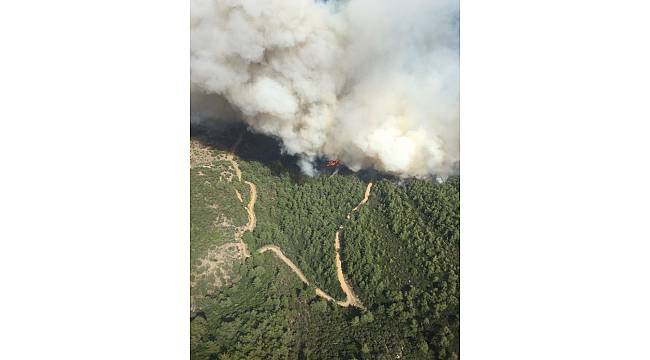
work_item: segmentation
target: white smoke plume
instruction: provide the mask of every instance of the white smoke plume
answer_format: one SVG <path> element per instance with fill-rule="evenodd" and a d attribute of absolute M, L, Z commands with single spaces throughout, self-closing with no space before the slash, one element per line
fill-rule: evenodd
<path fill-rule="evenodd" d="M 339 159 L 353 170 L 372 167 L 404 177 L 425 177 L 434 174 L 447 175 L 459 160 L 459 87 L 458 0 L 354 0 L 322 3 L 311 0 L 191 0 L 191 69 L 192 95 L 225 100 L 253 130 L 279 137 L 286 152 L 301 156 L 300 166 L 307 174 L 314 171 L 310 163 L 318 158 Z"/>

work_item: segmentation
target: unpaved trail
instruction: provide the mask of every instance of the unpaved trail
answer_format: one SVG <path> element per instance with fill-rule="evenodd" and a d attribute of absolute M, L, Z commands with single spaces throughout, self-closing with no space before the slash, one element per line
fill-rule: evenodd
<path fill-rule="evenodd" d="M 250 257 L 251 255 L 247 245 L 243 240 L 243 234 L 246 232 L 252 232 L 256 226 L 256 216 L 254 211 L 254 207 L 257 199 L 257 192 L 255 184 L 248 181 L 243 181 L 250 186 L 249 202 L 245 207 L 248 220 L 246 225 L 239 228 L 235 231 L 235 238 L 241 246 L 244 259 Z M 236 149 L 243 139 L 244 133 L 242 132 L 228 154 L 227 153 L 224 159 L 230 161 L 237 177 L 240 183 L 242 174 L 234 154 Z M 241 194 L 235 188 L 236 195 L 239 201 L 243 202 Z"/>
<path fill-rule="evenodd" d="M 246 258 L 250 257 L 251 255 L 247 245 L 243 240 L 243 236 L 245 232 L 251 232 L 255 229 L 256 225 L 256 216 L 254 211 L 254 207 L 257 199 L 257 192 L 256 187 L 254 183 L 247 181 L 243 181 L 250 186 L 250 198 L 248 203 L 245 207 L 247 214 L 248 219 L 247 224 L 237 229 L 235 233 L 235 239 L 240 243 L 243 250 L 243 257 Z"/>
<path fill-rule="evenodd" d="M 235 240 L 240 246 L 244 259 L 250 257 L 251 255 L 247 245 L 243 240 L 243 236 L 245 232 L 252 232 L 256 226 L 256 216 L 254 211 L 254 207 L 257 199 L 257 190 L 255 184 L 248 181 L 243 181 L 250 186 L 249 201 L 245 208 L 248 220 L 246 224 L 235 231 Z M 242 132 L 228 153 L 222 156 L 221 159 L 230 162 L 237 178 L 241 183 L 242 179 L 242 173 L 239 167 L 239 165 L 234 155 L 237 148 L 243 139 L 244 133 Z M 240 202 L 243 202 L 243 198 L 239 191 L 235 188 L 235 195 Z"/>
<path fill-rule="evenodd" d="M 194 288 L 201 282 L 210 281 L 209 285 L 214 288 L 218 288 L 231 280 L 232 264 L 236 259 L 245 259 L 251 256 L 249 249 L 243 239 L 244 232 L 253 231 L 256 225 L 256 219 L 254 208 L 257 198 L 256 186 L 252 182 L 245 181 L 250 187 L 249 201 L 245 208 L 248 219 L 246 224 L 235 228 L 233 242 L 225 243 L 208 250 L 208 254 L 203 258 L 198 260 L 196 267 L 191 273 L 191 286 L 193 293 L 190 298 L 190 310 L 193 314 L 198 308 L 198 299 L 206 295 L 200 290 Z M 190 148 L 191 168 L 196 167 L 212 168 L 215 161 L 226 161 L 230 163 L 230 167 L 221 173 L 220 181 L 232 182 L 235 176 L 240 183 L 242 174 L 234 153 L 243 137 L 243 133 L 235 143 L 230 152 L 216 156 L 205 146 L 196 141 L 191 141 Z M 238 190 L 234 189 L 235 195 L 240 203 L 244 202 L 242 195 Z M 230 228 L 230 224 L 225 217 L 219 224 Z M 206 174 L 198 172 L 202 177 Z"/>
<path fill-rule="evenodd" d="M 247 181 L 243 181 L 250 186 L 250 198 L 249 202 L 246 207 L 246 209 L 248 216 L 248 222 L 245 227 L 246 231 L 250 232 L 254 230 L 256 226 L 256 216 L 254 211 L 254 207 L 257 199 L 257 191 L 256 186 L 254 183 Z"/>
<path fill-rule="evenodd" d="M 338 280 L 343 291 L 346 295 L 346 299 L 341 306 L 347 306 L 352 305 L 360 308 L 365 309 L 361 302 L 356 295 L 351 287 L 348 283 L 344 275 L 342 267 L 342 262 L 340 256 L 340 246 L 341 248 L 340 234 L 343 229 L 343 225 L 340 225 L 335 234 L 335 260 L 337 276 Z M 367 202 L 370 194 L 373 183 L 369 181 L 365 192 L 364 197 L 358 205 L 352 209 L 350 213 L 347 214 L 346 219 L 350 220 L 352 212 L 356 212 L 363 205 Z"/>
<path fill-rule="evenodd" d="M 340 306 L 346 307 L 352 305 L 364 309 L 364 308 L 361 302 L 355 294 L 351 286 L 347 282 L 344 275 L 342 268 L 342 262 L 340 256 L 340 229 L 336 231 L 335 238 L 335 259 L 337 278 L 340 284 L 341 288 L 346 295 L 346 300 L 342 302 L 338 302 Z"/>
<path fill-rule="evenodd" d="M 319 288 L 314 289 L 317 295 L 329 301 L 332 301 L 343 307 L 354 306 L 364 310 L 365 308 L 354 292 L 352 288 L 348 283 L 343 272 L 342 263 L 340 256 L 340 234 L 344 227 L 341 224 L 335 234 L 335 262 L 337 277 L 342 290 L 346 295 L 346 299 L 343 301 L 336 300 Z M 304 274 L 282 251 L 278 246 L 272 245 L 266 245 L 259 249 L 257 253 L 263 253 L 267 251 L 271 251 L 280 259 L 292 269 L 305 284 L 310 285 Z M 346 219 L 351 219 L 351 213 L 356 211 L 367 202 L 370 194 L 373 183 L 369 181 L 364 196 L 360 203 L 347 214 Z"/>
<path fill-rule="evenodd" d="M 254 207 L 257 199 L 257 191 L 256 187 L 254 183 L 247 181 L 243 181 L 250 186 L 250 198 L 248 203 L 245 208 L 247 214 L 248 220 L 247 224 L 238 229 L 235 234 L 236 239 L 241 243 L 244 249 L 244 258 L 250 257 L 251 255 L 249 250 L 242 237 L 245 232 L 251 232 L 255 229 L 256 225 L 256 216 L 254 211 Z"/>
<path fill-rule="evenodd" d="M 263 253 L 269 251 L 271 251 L 291 269 L 300 279 L 304 283 L 308 285 L 310 284 L 304 274 L 299 267 L 294 264 L 282 251 L 278 246 L 274 245 L 266 245 L 258 249 L 258 253 Z M 348 306 L 346 305 L 341 305 L 343 302 L 336 301 L 336 300 L 319 288 L 316 288 L 315 291 L 317 295 L 329 301 L 337 302 L 342 306 Z"/>
<path fill-rule="evenodd" d="M 241 257 L 246 258 L 250 257 L 251 255 L 247 245 L 243 240 L 244 233 L 253 231 L 256 226 L 256 216 L 254 211 L 254 207 L 257 199 L 257 192 L 255 184 L 248 181 L 244 181 L 250 188 L 249 201 L 245 207 L 248 220 L 246 224 L 235 229 L 234 236 L 235 241 L 233 242 L 223 244 L 222 247 L 231 248 L 233 247 L 238 249 Z M 236 172 L 237 177 L 241 182 L 241 171 L 239 170 L 239 166 L 232 153 L 228 153 L 220 158 L 220 160 L 229 160 Z M 235 188 L 235 195 L 240 202 L 243 202 L 243 198 L 240 192 Z"/>
<path fill-rule="evenodd" d="M 370 194 L 373 183 L 371 182 L 369 182 L 365 191 L 364 196 L 364 197 L 361 201 L 357 206 L 353 208 L 351 212 L 355 212 L 358 211 L 359 208 L 367 202 Z"/>
<path fill-rule="evenodd" d="M 255 184 L 248 181 L 244 181 L 250 188 L 249 201 L 245 207 L 248 220 L 246 224 L 235 229 L 234 236 L 236 242 L 223 244 L 226 245 L 236 245 L 239 249 L 244 259 L 250 257 L 251 255 L 247 245 L 242 238 L 245 232 L 250 232 L 254 230 L 256 226 L 256 216 L 254 211 L 254 207 L 257 199 L 257 192 Z M 241 182 L 241 178 L 242 174 L 237 161 L 233 153 L 240 141 L 242 137 L 241 135 L 229 153 L 219 155 L 216 159 L 218 160 L 230 162 L 232 168 L 238 180 Z M 235 195 L 238 200 L 243 203 L 243 198 L 240 192 L 236 189 L 234 189 Z"/>
<path fill-rule="evenodd" d="M 238 138 L 231 148 L 229 152 L 226 157 L 226 160 L 230 161 L 234 169 L 235 173 L 237 177 L 240 182 L 242 181 L 241 178 L 242 174 L 239 168 L 239 165 L 235 159 L 235 153 L 237 148 L 241 142 L 243 138 L 245 132 L 241 132 Z"/>
<path fill-rule="evenodd" d="M 289 258 L 285 256 L 281 249 L 275 245 L 266 245 L 258 249 L 258 253 L 263 253 L 267 251 L 271 251 L 275 253 L 276 256 L 284 262 L 293 270 L 303 283 L 309 285 L 309 282 L 299 267 L 294 264 Z"/>
<path fill-rule="evenodd" d="M 341 224 L 335 233 L 335 264 L 337 276 L 341 288 L 346 295 L 345 301 L 338 301 L 319 288 L 315 289 L 317 296 L 336 303 L 343 307 L 354 306 L 365 310 L 365 308 L 354 292 L 352 288 L 348 283 L 343 272 L 340 254 L 341 243 L 340 239 L 343 226 Z M 249 181 L 243 181 L 250 186 L 249 201 L 245 208 L 248 219 L 247 224 L 238 228 L 235 232 L 235 239 L 238 246 L 244 259 L 251 256 L 249 249 L 243 240 L 243 236 L 245 232 L 252 232 L 256 226 L 256 218 L 254 207 L 257 200 L 257 189 L 255 184 Z M 257 250 L 258 253 L 263 253 L 268 251 L 272 252 L 290 268 L 300 279 L 304 283 L 308 285 L 310 284 L 301 269 L 292 262 L 282 251 L 277 245 L 266 245 Z M 221 156 L 220 160 L 225 160 L 230 162 L 237 178 L 241 182 L 242 174 L 234 155 L 234 151 L 241 141 L 241 135 L 229 153 Z M 346 219 L 349 220 L 352 213 L 356 211 L 367 202 L 370 194 L 373 183 L 369 182 L 366 188 L 363 199 L 347 214 Z M 239 201 L 243 203 L 243 199 L 239 191 L 235 190 L 235 194 Z"/>
<path fill-rule="evenodd" d="M 241 178 L 242 174 L 238 164 L 234 158 L 234 155 L 231 153 L 227 153 L 222 159 L 230 162 L 237 177 L 238 181 L 242 182 Z"/>

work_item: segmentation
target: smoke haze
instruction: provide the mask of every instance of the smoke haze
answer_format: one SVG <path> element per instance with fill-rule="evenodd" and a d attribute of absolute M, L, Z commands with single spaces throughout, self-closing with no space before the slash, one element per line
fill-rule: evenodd
<path fill-rule="evenodd" d="M 447 175 L 459 160 L 459 85 L 458 0 L 357 0 L 323 3 L 310 0 L 191 0 L 191 69 L 193 121 L 210 114 L 225 118 L 237 118 L 247 123 L 253 130 L 280 138 L 286 153 L 300 156 L 299 166 L 308 174 L 314 174 L 313 161 L 320 157 L 339 159 L 352 170 L 372 167 L 404 177 L 424 177 L 434 174 Z"/>

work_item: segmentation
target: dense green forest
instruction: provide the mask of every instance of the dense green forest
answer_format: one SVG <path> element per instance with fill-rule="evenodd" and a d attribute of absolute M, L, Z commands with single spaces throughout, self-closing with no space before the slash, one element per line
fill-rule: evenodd
<path fill-rule="evenodd" d="M 373 173 L 354 173 L 344 170 L 333 178 L 326 174 L 312 178 L 301 175 L 295 165 L 295 158 L 283 155 L 273 139 L 248 133 L 236 150 L 243 179 L 256 184 L 258 193 L 256 206 L 257 228 L 242 237 L 253 256 L 236 261 L 228 268 L 230 281 L 203 292 L 197 307 L 191 316 L 191 357 L 195 359 L 450 359 L 459 358 L 459 178 L 452 178 L 441 184 L 428 180 L 399 181 Z M 234 188 L 247 198 L 249 189 L 238 181 L 224 184 L 217 169 L 192 168 L 191 173 L 192 184 L 191 241 L 193 266 L 209 249 L 230 240 L 233 235 L 223 228 L 214 228 L 212 219 L 227 215 L 236 224 L 246 223 L 246 214 L 234 196 Z M 345 297 L 336 278 L 334 263 L 334 232 L 344 222 L 341 256 L 346 277 L 367 309 L 344 308 L 315 296 L 314 287 L 319 287 L 338 300 Z M 236 128 L 214 134 L 193 130 L 193 139 L 203 143 L 216 155 L 225 153 L 243 130 Z M 306 285 L 283 263 L 271 253 L 258 254 L 255 250 L 266 244 L 277 245 L 304 273 L 312 284 Z M 345 216 L 361 200 L 368 179 L 375 183 L 368 202 L 345 223 Z"/>
<path fill-rule="evenodd" d="M 335 254 L 333 241 L 336 228 L 345 218 L 347 212 L 359 202 L 363 193 L 364 184 L 354 176 L 337 176 L 330 178 L 325 176 L 307 180 L 303 183 L 294 183 L 289 176 L 276 177 L 268 176 L 250 176 L 259 188 L 256 212 L 258 218 L 257 229 L 252 233 L 243 237 L 251 247 L 251 251 L 267 244 L 273 244 L 282 248 L 287 256 L 302 269 L 306 277 L 314 282 L 327 293 L 338 299 L 345 297 L 336 279 L 334 263 Z M 242 172 L 260 174 L 264 171 L 255 171 L 255 166 L 242 165 Z"/>

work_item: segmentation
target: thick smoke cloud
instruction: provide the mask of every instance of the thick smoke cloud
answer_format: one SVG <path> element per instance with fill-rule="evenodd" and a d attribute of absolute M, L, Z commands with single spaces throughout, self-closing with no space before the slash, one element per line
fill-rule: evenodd
<path fill-rule="evenodd" d="M 279 137 L 286 151 L 301 156 L 300 167 L 307 173 L 313 173 L 310 162 L 320 157 L 339 159 L 353 170 L 371 167 L 403 176 L 425 177 L 434 174 L 447 175 L 459 159 L 459 89 L 458 0 L 355 0 L 323 3 L 312 0 L 191 0 L 191 76 L 193 96 L 203 101 L 212 97 L 219 102 L 212 107 L 235 113 L 254 130 Z"/>

